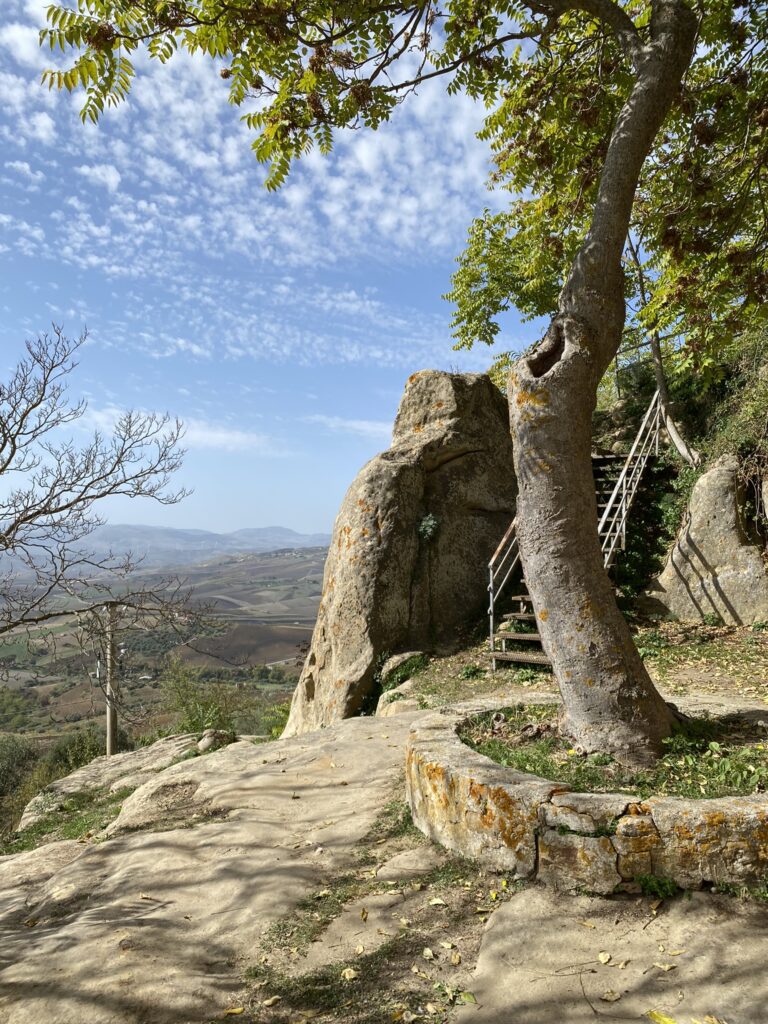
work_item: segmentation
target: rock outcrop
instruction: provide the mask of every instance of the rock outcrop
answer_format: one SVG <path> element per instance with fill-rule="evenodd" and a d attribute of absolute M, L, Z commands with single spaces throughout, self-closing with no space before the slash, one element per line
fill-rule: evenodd
<path fill-rule="evenodd" d="M 768 574 L 761 549 L 748 535 L 741 511 L 742 502 L 738 482 L 738 461 L 735 456 L 724 456 L 698 480 L 693 490 L 685 523 L 671 551 L 664 569 L 647 595 L 655 611 L 662 608 L 679 620 L 700 621 L 706 616 L 716 616 L 727 624 L 744 624 L 768 620 Z"/>
<path fill-rule="evenodd" d="M 487 563 L 514 514 L 516 489 L 506 401 L 487 376 L 421 371 L 408 380 L 394 426 L 392 447 L 371 460 L 360 472 L 345 497 L 335 525 L 324 576 L 323 594 L 310 651 L 295 693 L 285 736 L 306 732 L 357 714 L 375 692 L 377 670 L 384 656 L 405 650 L 453 646 L 461 626 L 481 614 L 486 607 Z"/>

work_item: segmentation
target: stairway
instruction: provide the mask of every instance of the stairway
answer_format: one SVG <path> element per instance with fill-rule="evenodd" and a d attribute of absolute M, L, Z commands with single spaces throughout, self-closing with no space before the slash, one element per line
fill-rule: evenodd
<path fill-rule="evenodd" d="M 490 634 L 489 655 L 494 672 L 498 662 L 550 666 L 550 660 L 542 648 L 540 634 L 536 631 L 526 631 L 526 627 L 534 626 L 536 619 L 522 570 L 516 532 L 516 520 L 513 520 L 489 563 L 489 616 Z M 627 519 L 649 460 L 658 452 L 662 416 L 659 395 L 656 391 L 647 410 L 641 426 L 628 455 L 592 455 L 592 465 L 598 508 L 598 530 L 606 569 L 610 570 L 626 543 L 626 529 Z M 517 592 L 508 598 L 515 610 L 501 616 L 504 625 L 497 629 L 496 609 L 500 597 L 509 581 L 515 582 Z"/>

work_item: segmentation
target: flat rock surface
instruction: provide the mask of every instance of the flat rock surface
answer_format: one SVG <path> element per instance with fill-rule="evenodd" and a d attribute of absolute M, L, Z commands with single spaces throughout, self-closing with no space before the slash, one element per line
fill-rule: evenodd
<path fill-rule="evenodd" d="M 197 737 L 189 733 L 163 738 L 149 746 L 111 756 L 101 756 L 63 778 L 52 783 L 28 804 L 18 826 L 20 830 L 32 826 L 70 795 L 96 790 L 108 789 L 114 792 L 124 788 L 134 788 L 144 783 L 158 772 L 163 770 L 196 746 Z"/>
<path fill-rule="evenodd" d="M 356 845 L 394 794 L 402 773 L 405 741 L 414 715 L 404 715 L 387 722 L 357 718 L 311 735 L 258 746 L 243 741 L 161 771 L 126 801 L 123 825 L 161 831 L 132 831 L 99 842 L 54 844 L 34 854 L 19 854 L 0 863 L 0 1017 L 4 1024 L 191 1024 L 210 1021 L 238 1002 L 242 974 L 265 928 L 315 887 L 323 871 L 350 863 Z M 178 827 L 163 830 L 168 792 L 176 792 L 175 815 L 188 803 L 188 820 Z M 160 807 L 153 813 L 152 793 L 161 794 Z M 10 861 L 21 869 L 15 878 Z"/>
<path fill-rule="evenodd" d="M 645 1020 L 649 1010 L 665 1013 L 681 1024 L 710 1015 L 732 1024 L 765 1024 L 768 1001 L 768 976 L 764 968 L 768 950 L 768 908 L 706 893 L 695 893 L 662 903 L 654 914 L 649 899 L 602 899 L 595 897 L 567 897 L 537 886 L 520 893 L 493 915 L 485 932 L 471 988 L 478 1004 L 460 1008 L 455 1024 L 553 1024 L 559 1020 L 571 1024 L 616 1024 L 629 1020 Z M 610 954 L 610 962 L 602 964 L 599 953 Z"/>

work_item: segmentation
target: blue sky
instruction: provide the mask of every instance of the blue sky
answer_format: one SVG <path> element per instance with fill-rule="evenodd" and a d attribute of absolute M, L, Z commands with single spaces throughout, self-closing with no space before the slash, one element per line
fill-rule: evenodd
<path fill-rule="evenodd" d="M 166 508 L 147 502 L 117 502 L 108 509 L 109 520 L 219 530 L 279 524 L 303 531 L 329 530 L 345 490 L 364 461 L 387 445 L 399 397 L 408 374 L 423 368 L 485 370 L 493 354 L 485 347 L 467 354 L 452 351 L 449 305 L 441 299 L 472 218 L 502 200 L 485 191 L 488 147 L 475 138 L 483 111 L 464 97 L 447 97 L 440 82 L 425 85 L 379 132 L 350 132 L 340 137 L 330 159 L 314 155 L 295 167 L 289 183 L 275 195 L 262 189 L 264 172 L 251 155 L 248 132 L 227 100 L 227 87 L 209 61 L 181 56 L 164 67 L 142 63 L 130 101 L 94 126 L 82 126 L 78 114 L 81 96 L 49 93 L 39 85 L 40 70 L 56 61 L 36 46 L 47 0 L 4 0 L 0 22 L 0 368 L 3 377 L 21 354 L 24 340 L 60 322 L 69 334 L 91 333 L 72 387 L 91 404 L 84 426 L 107 425 L 122 408 L 165 411 L 186 421 L 188 454 L 178 482 L 195 490 L 182 505 Z M 534 339 L 534 328 L 526 324 L 501 339 L 500 348 L 518 348 Z"/>

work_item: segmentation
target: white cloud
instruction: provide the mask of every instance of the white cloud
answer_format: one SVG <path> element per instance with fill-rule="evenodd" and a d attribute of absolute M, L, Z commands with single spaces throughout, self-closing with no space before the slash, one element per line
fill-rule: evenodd
<path fill-rule="evenodd" d="M 49 145 L 54 142 L 56 135 L 56 129 L 54 120 L 47 112 L 39 111 L 31 115 L 27 123 L 21 125 L 22 131 L 26 136 L 44 144 Z"/>
<path fill-rule="evenodd" d="M 227 451 L 239 451 L 261 456 L 281 457 L 288 453 L 275 439 L 263 434 L 234 428 L 201 419 L 190 419 L 184 421 L 185 429 L 183 443 L 185 447 L 199 449 L 213 449 Z"/>
<path fill-rule="evenodd" d="M 97 164 L 93 165 L 82 165 L 76 168 L 77 172 L 93 184 L 102 185 L 111 193 L 116 192 L 121 182 L 121 175 L 115 166 L 111 164 Z"/>
<path fill-rule="evenodd" d="M 324 426 L 332 432 L 341 433 L 368 438 L 382 439 L 390 440 L 392 432 L 392 423 L 388 422 L 345 418 L 320 414 L 304 417 L 305 422 L 318 424 Z"/>
<path fill-rule="evenodd" d="M 0 27 L 0 46 L 8 51 L 14 60 L 19 64 L 36 68 L 44 66 L 46 62 L 46 55 L 40 48 L 37 29 L 16 22 Z"/>
<path fill-rule="evenodd" d="M 35 182 L 42 180 L 44 176 L 42 172 L 33 170 L 27 162 L 18 160 L 14 161 L 8 161 L 3 164 L 5 168 L 15 172 L 21 176 Z"/>

